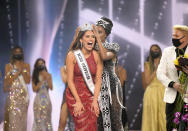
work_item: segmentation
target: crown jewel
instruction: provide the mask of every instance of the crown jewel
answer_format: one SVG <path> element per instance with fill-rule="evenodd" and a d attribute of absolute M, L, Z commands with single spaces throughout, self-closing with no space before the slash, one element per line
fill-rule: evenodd
<path fill-rule="evenodd" d="M 86 24 L 80 26 L 80 31 L 93 30 L 93 28 L 91 24 L 86 23 Z"/>
<path fill-rule="evenodd" d="M 98 25 L 102 25 L 105 29 L 107 25 L 110 25 L 108 24 L 110 23 L 102 19 L 100 19 L 95 23 Z"/>

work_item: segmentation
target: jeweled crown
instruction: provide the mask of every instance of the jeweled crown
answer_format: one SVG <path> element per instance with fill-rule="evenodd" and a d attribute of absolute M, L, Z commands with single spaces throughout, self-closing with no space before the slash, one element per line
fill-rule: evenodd
<path fill-rule="evenodd" d="M 86 23 L 86 24 L 80 26 L 80 31 L 93 30 L 93 28 L 91 24 Z"/>

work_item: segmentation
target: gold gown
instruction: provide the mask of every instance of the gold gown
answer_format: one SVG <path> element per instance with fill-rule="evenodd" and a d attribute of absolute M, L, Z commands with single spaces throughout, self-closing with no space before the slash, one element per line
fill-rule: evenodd
<path fill-rule="evenodd" d="M 25 83 L 24 79 L 22 75 L 21 75 L 16 79 L 14 80 L 12 84 L 9 88 L 11 88 L 11 90 L 8 94 L 6 101 L 5 111 L 4 122 L 4 131 L 27 131 L 27 114 L 29 102 L 29 98 L 26 84 Z M 10 73 L 14 75 L 17 71 L 17 69 L 13 67 L 13 68 L 7 75 Z"/>
<path fill-rule="evenodd" d="M 144 94 L 143 102 L 143 106 L 142 123 L 142 131 L 166 131 L 166 120 L 165 107 L 166 105 L 164 101 L 163 100 L 165 87 L 162 84 L 157 78 L 156 75 L 155 77 L 152 81 L 147 87 Z M 149 67 L 149 63 L 146 63 L 146 68 L 150 69 Z"/>

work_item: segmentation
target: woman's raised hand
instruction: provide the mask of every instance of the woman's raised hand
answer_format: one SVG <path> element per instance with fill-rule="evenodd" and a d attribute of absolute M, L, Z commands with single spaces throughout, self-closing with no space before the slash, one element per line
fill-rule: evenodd
<path fill-rule="evenodd" d="M 93 24 L 92 23 L 93 31 L 94 34 L 97 38 L 98 34 L 98 33 L 95 25 Z"/>

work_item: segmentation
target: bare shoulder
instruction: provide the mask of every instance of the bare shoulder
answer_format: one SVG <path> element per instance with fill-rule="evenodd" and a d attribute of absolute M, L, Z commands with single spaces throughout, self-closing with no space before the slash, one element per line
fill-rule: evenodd
<path fill-rule="evenodd" d="M 99 58 L 100 57 L 98 52 L 95 50 L 93 50 L 93 53 L 94 57 Z"/>
<path fill-rule="evenodd" d="M 64 72 L 66 72 L 66 66 L 65 65 L 61 67 L 61 71 Z"/>
<path fill-rule="evenodd" d="M 48 74 L 51 79 L 52 77 L 52 76 L 49 72 Z"/>
<path fill-rule="evenodd" d="M 99 61 L 100 59 L 99 53 L 95 50 L 93 50 L 93 54 L 95 61 Z"/>
<path fill-rule="evenodd" d="M 122 66 L 118 66 L 119 71 L 124 74 L 125 72 L 126 74 L 126 71 Z"/>
<path fill-rule="evenodd" d="M 9 63 L 5 65 L 5 68 L 10 68 L 11 67 L 10 63 Z"/>
<path fill-rule="evenodd" d="M 73 58 L 74 56 L 74 52 L 73 51 L 69 51 L 67 55 L 67 59 Z"/>
<path fill-rule="evenodd" d="M 144 62 L 144 66 L 145 68 L 149 68 L 150 64 L 149 62 Z"/>
<path fill-rule="evenodd" d="M 5 65 L 5 70 L 7 70 L 11 69 L 11 67 L 10 63 L 9 63 Z"/>
<path fill-rule="evenodd" d="M 71 62 L 76 63 L 76 58 L 75 60 L 74 52 L 73 51 L 69 51 L 67 55 L 66 61 L 73 61 Z"/>

